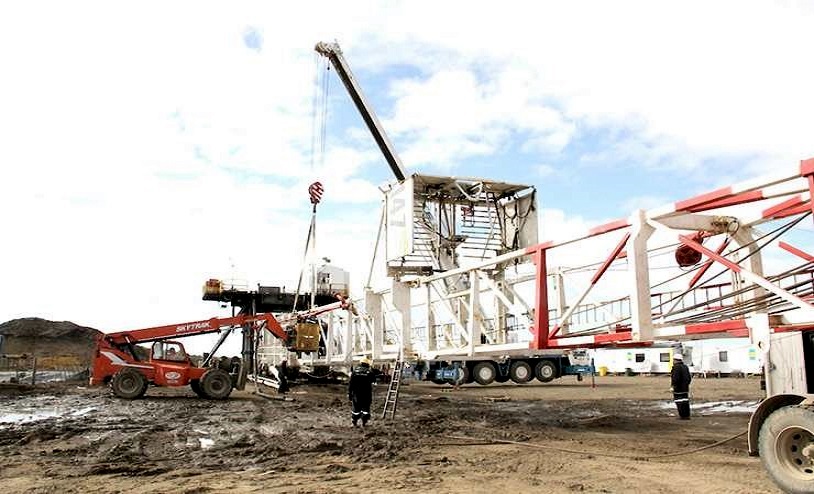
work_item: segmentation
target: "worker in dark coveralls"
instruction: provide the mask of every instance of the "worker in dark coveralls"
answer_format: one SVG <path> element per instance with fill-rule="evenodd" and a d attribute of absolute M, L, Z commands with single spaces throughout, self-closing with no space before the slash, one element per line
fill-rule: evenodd
<path fill-rule="evenodd" d="M 683 357 L 679 352 L 672 357 L 674 361 L 671 372 L 671 388 L 680 419 L 685 420 L 690 420 L 690 415 L 689 385 L 692 379 L 689 369 L 683 362 Z"/>
<path fill-rule="evenodd" d="M 374 373 L 371 368 L 369 359 L 366 357 L 361 360 L 360 364 L 353 369 L 350 377 L 348 389 L 348 396 L 352 406 L 352 425 L 356 427 L 360 419 L 363 427 L 371 418 L 370 410 L 372 399 L 372 389 L 374 377 Z"/>

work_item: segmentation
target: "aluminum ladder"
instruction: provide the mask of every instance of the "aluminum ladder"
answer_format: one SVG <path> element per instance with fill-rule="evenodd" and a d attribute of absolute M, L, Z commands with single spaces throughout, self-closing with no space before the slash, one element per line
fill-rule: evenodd
<path fill-rule="evenodd" d="M 386 397 L 385 398 L 384 407 L 381 418 L 384 419 L 388 418 L 388 413 L 391 419 L 395 417 L 399 393 L 400 384 L 402 376 L 402 372 L 404 364 L 402 357 L 399 357 L 394 364 L 390 381 Z"/>

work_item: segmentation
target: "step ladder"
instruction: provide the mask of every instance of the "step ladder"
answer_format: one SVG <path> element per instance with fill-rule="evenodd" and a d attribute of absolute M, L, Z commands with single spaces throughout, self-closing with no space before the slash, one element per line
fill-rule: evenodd
<path fill-rule="evenodd" d="M 394 364 L 392 373 L 386 397 L 381 419 L 387 419 L 389 413 L 389 418 L 394 418 L 395 416 L 397 405 L 400 385 L 404 363 L 401 357 L 399 357 Z"/>

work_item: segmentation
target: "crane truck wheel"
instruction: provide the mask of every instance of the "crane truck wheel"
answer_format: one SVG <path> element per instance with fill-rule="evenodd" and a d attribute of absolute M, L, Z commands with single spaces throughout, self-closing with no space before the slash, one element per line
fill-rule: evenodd
<path fill-rule="evenodd" d="M 546 360 L 541 360 L 535 367 L 535 375 L 537 379 L 544 383 L 552 381 L 556 376 L 556 368 L 554 364 L 550 361 Z"/>
<path fill-rule="evenodd" d="M 480 362 L 474 366 L 473 371 L 474 379 L 478 384 L 485 385 L 491 384 L 495 379 L 497 375 L 497 371 L 494 365 L 490 362 Z"/>
<path fill-rule="evenodd" d="M 190 387 L 195 393 L 197 395 L 202 398 L 207 399 L 208 397 L 203 391 L 201 387 L 200 380 L 195 379 L 190 381 Z"/>
<path fill-rule="evenodd" d="M 511 380 L 519 384 L 523 384 L 529 382 L 533 376 L 533 372 L 530 365 L 524 361 L 517 361 L 512 363 L 509 373 Z"/>
<path fill-rule="evenodd" d="M 793 494 L 814 493 L 814 409 L 801 406 L 788 406 L 777 410 L 767 417 L 760 430 L 758 442 L 759 455 L 765 468 L 773 480 L 783 491 Z"/>
<path fill-rule="evenodd" d="M 124 368 L 116 373 L 111 381 L 111 387 L 115 395 L 120 398 L 127 399 L 134 399 L 142 397 L 146 391 L 148 384 L 147 379 L 139 372 L 131 368 Z"/>
<path fill-rule="evenodd" d="M 225 399 L 229 396 L 232 390 L 232 379 L 229 373 L 219 368 L 211 368 L 204 373 L 200 380 L 200 386 L 202 391 L 207 398 L 220 400 Z"/>

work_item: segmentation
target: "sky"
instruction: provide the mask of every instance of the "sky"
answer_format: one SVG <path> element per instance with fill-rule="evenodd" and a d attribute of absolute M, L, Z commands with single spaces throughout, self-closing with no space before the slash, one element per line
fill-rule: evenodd
<path fill-rule="evenodd" d="M 326 186 L 317 221 L 317 254 L 350 271 L 353 285 L 360 286 L 367 273 L 380 213 L 380 185 L 393 177 L 338 79 L 329 73 L 323 154 L 313 153 L 316 87 L 324 63 L 312 51 L 317 41 L 337 41 L 409 172 L 477 177 L 534 185 L 539 193 L 541 238 L 549 238 L 628 215 L 635 208 L 656 206 L 797 163 L 814 155 L 814 97 L 812 91 L 814 48 L 808 36 L 814 15 L 810 2 L 638 2 L 634 1 L 522 2 L 294 2 L 280 8 L 269 2 L 31 2 L 0 4 L 0 277 L 0 321 L 31 316 L 70 321 L 110 331 L 201 319 L 226 313 L 200 298 L 202 284 L 210 276 L 292 286 L 298 276 L 310 215 L 307 186 L 317 179 Z"/>

